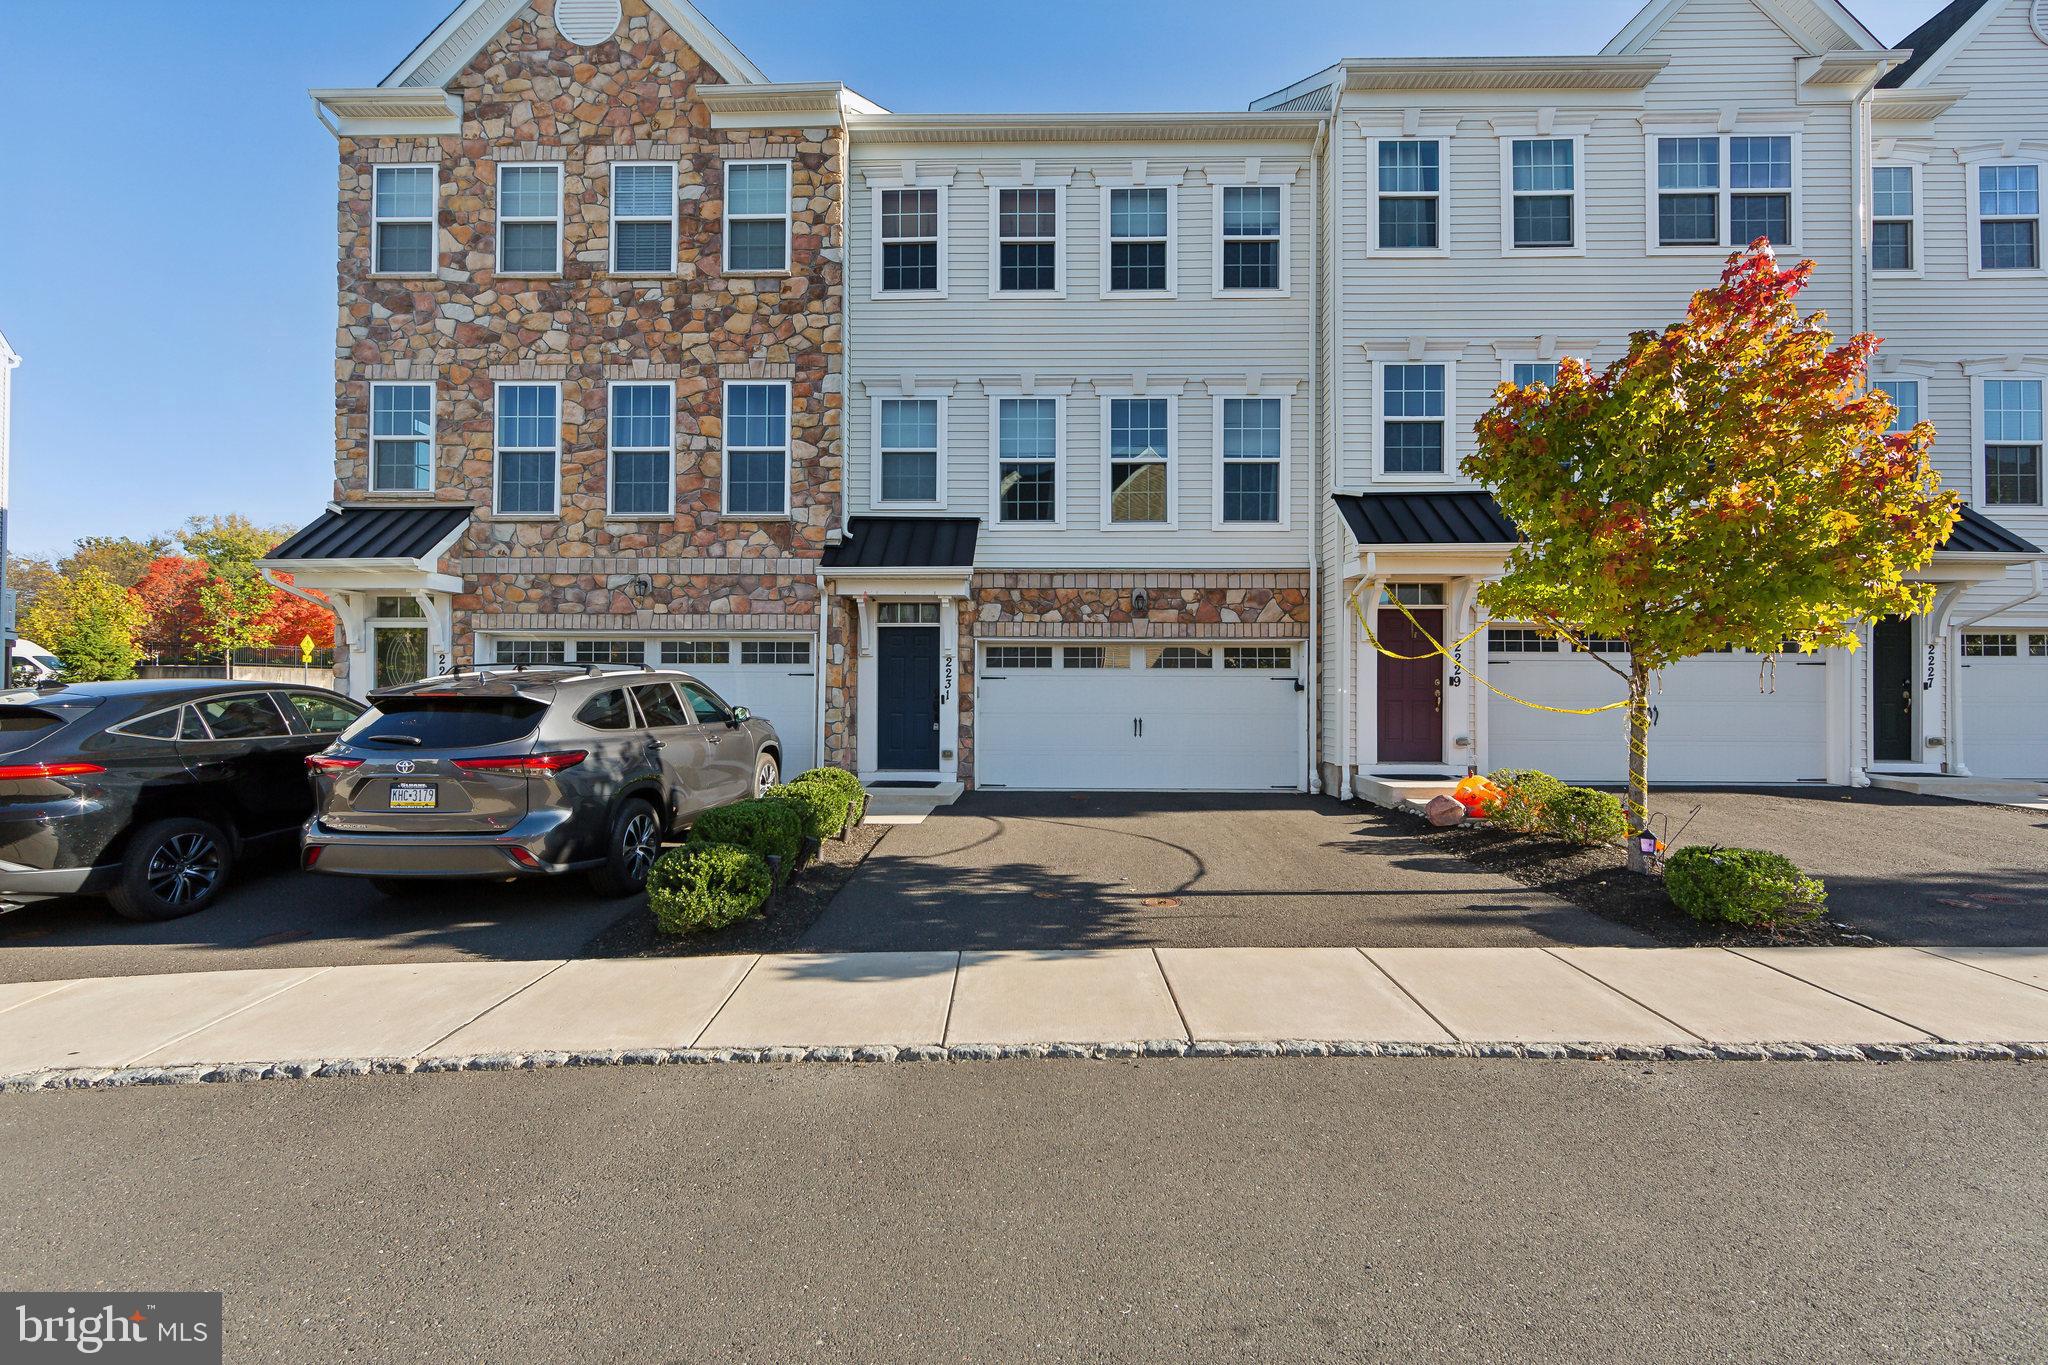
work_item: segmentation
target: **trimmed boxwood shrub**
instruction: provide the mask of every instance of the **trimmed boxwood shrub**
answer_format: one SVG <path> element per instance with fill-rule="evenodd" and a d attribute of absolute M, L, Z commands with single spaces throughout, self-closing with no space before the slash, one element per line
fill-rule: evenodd
<path fill-rule="evenodd" d="M 853 772 L 834 767 L 819 767 L 804 771 L 792 780 L 790 784 L 820 783 L 841 791 L 846 795 L 849 803 L 848 828 L 858 825 L 863 817 L 867 798 L 866 790 Z"/>
<path fill-rule="evenodd" d="M 1698 920 L 1771 928 L 1794 924 L 1820 916 L 1826 908 L 1826 889 L 1820 880 L 1805 875 L 1785 856 L 1762 850 L 1688 845 L 1671 854 L 1665 866 L 1665 885 L 1674 903 Z"/>
<path fill-rule="evenodd" d="M 840 833 L 848 819 L 852 802 L 838 784 L 814 781 L 798 781 L 768 790 L 763 799 L 785 803 L 798 812 L 803 824 L 804 837 L 822 842 Z"/>
<path fill-rule="evenodd" d="M 1491 825 L 1521 833 L 1535 833 L 1545 829 L 1544 810 L 1568 789 L 1562 781 L 1540 770 L 1502 769 L 1491 774 L 1488 779 L 1503 789 L 1503 796 L 1487 819 Z"/>
<path fill-rule="evenodd" d="M 718 807 L 698 815 L 688 834 L 688 844 L 729 844 L 748 851 L 762 860 L 779 859 L 780 876 L 785 881 L 793 872 L 803 835 L 803 818 L 794 806 L 786 802 L 756 798 Z"/>
<path fill-rule="evenodd" d="M 1588 846 L 1610 844 L 1627 837 L 1628 829 L 1620 800 L 1612 794 L 1582 787 L 1564 787 L 1561 792 L 1546 799 L 1542 808 L 1543 829 L 1566 842 Z"/>
<path fill-rule="evenodd" d="M 768 865 L 748 850 L 727 844 L 696 843 L 665 851 L 650 870 L 646 886 L 650 908 L 662 933 L 679 934 L 723 928 L 756 912 L 774 889 Z"/>

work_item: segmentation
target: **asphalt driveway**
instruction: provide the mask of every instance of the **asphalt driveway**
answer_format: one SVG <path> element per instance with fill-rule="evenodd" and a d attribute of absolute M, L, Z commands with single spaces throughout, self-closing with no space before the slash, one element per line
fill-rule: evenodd
<path fill-rule="evenodd" d="M 797 947 L 803 951 L 1038 949 L 1138 946 L 1218 947 L 1639 945 L 1652 941 L 1565 902 L 1476 869 L 1377 815 L 1324 798 L 1287 795 L 1071 794 L 976 791 L 919 825 L 894 828 Z"/>

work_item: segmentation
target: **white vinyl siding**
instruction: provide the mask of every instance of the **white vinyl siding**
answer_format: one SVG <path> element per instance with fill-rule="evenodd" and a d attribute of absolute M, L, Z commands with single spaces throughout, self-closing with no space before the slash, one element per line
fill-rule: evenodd
<path fill-rule="evenodd" d="M 372 271 L 378 275 L 435 275 L 438 263 L 438 170 L 433 165 L 374 166 L 372 206 Z"/>
<path fill-rule="evenodd" d="M 506 275 L 555 276 L 561 274 L 563 167 L 557 163 L 500 163 L 497 168 L 497 273 Z"/>

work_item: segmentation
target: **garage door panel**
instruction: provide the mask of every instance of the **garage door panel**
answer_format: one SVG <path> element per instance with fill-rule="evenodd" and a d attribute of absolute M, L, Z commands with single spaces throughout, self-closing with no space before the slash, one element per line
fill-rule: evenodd
<path fill-rule="evenodd" d="M 1987 778 L 2048 779 L 2048 660 L 2023 656 L 2011 659 L 1965 660 L 1956 673 L 1963 761 L 1973 775 Z"/>

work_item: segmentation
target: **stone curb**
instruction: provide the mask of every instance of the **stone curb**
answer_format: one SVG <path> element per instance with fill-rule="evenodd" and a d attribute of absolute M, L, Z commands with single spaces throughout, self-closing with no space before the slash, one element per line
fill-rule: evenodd
<path fill-rule="evenodd" d="M 1015 1059 L 1256 1058 L 1265 1057 L 1448 1058 L 1617 1061 L 1824 1061 L 1880 1063 L 1911 1061 L 2048 1061 L 2048 1043 L 1799 1044 L 1411 1043 L 1346 1040 L 1199 1041 L 1168 1039 L 1104 1043 L 965 1044 L 955 1045 L 645 1049 L 484 1054 L 452 1057 L 362 1058 L 270 1063 L 59 1069 L 0 1076 L 0 1093 L 434 1072 L 532 1070 L 560 1067 L 816 1062 L 862 1063 L 993 1061 Z"/>

